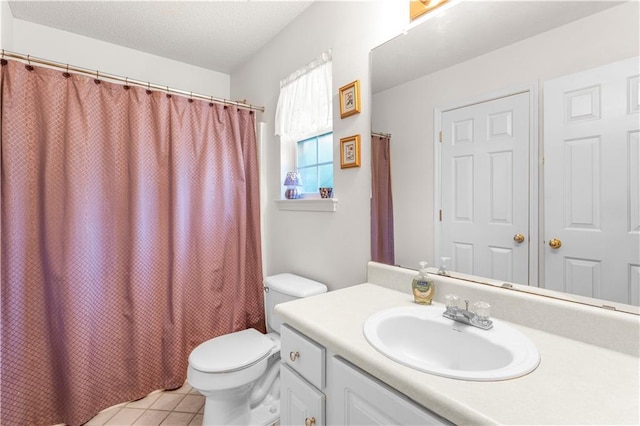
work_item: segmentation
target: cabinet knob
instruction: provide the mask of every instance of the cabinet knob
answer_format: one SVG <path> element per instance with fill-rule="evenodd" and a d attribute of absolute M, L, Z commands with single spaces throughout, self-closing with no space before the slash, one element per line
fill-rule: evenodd
<path fill-rule="evenodd" d="M 316 424 L 316 420 L 315 417 L 308 418 L 308 416 L 305 420 L 305 426 L 312 426 Z"/>
<path fill-rule="evenodd" d="M 291 351 L 289 355 L 291 361 L 294 362 L 295 362 L 297 358 L 299 358 L 300 355 L 298 351 L 295 352 Z M 315 423 L 315 418 L 314 421 Z"/>

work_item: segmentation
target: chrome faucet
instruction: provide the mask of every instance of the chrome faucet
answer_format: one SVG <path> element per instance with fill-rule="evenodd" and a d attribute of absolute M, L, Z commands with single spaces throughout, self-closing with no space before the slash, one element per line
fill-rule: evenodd
<path fill-rule="evenodd" d="M 493 327 L 493 323 L 489 318 L 489 311 L 490 305 L 485 302 L 479 302 L 475 303 L 476 313 L 469 311 L 469 301 L 465 299 L 465 309 L 459 308 L 457 304 L 459 297 L 451 295 L 446 297 L 446 309 L 443 316 L 454 321 L 470 325 L 482 329 L 487 330 Z"/>

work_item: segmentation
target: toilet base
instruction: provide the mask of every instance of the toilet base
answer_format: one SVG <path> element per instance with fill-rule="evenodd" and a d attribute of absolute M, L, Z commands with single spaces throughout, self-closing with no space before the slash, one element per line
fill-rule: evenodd
<path fill-rule="evenodd" d="M 280 401 L 271 397 L 267 397 L 257 406 L 252 409 L 248 425 L 267 426 L 272 425 L 278 421 L 280 417 Z"/>
<path fill-rule="evenodd" d="M 251 388 L 251 383 L 240 387 L 222 392 L 211 391 L 209 392 L 203 392 L 205 395 L 205 403 L 203 421 L 203 425 L 211 426 L 226 425 L 248 425 L 250 413 L 247 395 Z"/>
<path fill-rule="evenodd" d="M 217 398 L 206 399 L 203 421 L 203 426 L 245 426 L 249 425 L 256 426 L 269 426 L 274 424 L 280 418 L 280 401 L 268 395 L 262 402 L 253 408 L 249 409 L 247 405 L 247 399 L 242 397 L 234 400 L 228 400 L 222 401 Z"/>

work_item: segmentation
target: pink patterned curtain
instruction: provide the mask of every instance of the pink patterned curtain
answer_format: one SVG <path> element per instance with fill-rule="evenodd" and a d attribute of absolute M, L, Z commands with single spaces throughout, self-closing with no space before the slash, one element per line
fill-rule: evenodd
<path fill-rule="evenodd" d="M 264 316 L 260 243 L 258 177 L 255 117 L 250 111 L 110 83 L 4 60 L 1 70 L 2 131 L 1 358 L 1 425 L 82 424 L 107 406 L 141 397 L 156 389 L 179 387 L 185 381 L 189 352 L 201 342 L 221 334 L 252 327 L 264 331 Z"/>
<path fill-rule="evenodd" d="M 393 265 L 394 261 L 394 233 L 393 206 L 391 178 L 390 138 L 372 135 L 371 140 L 372 162 L 372 186 L 371 209 L 371 255 L 373 261 Z"/>

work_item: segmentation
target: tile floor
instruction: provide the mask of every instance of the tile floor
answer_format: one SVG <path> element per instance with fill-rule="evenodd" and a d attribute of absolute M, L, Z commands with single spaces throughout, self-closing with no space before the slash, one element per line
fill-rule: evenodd
<path fill-rule="evenodd" d="M 83 426 L 155 426 L 159 425 L 168 426 L 202 426 L 204 407 L 204 397 L 186 382 L 181 388 L 170 391 L 161 391 L 155 392 L 139 400 L 117 405 L 103 410 Z"/>

